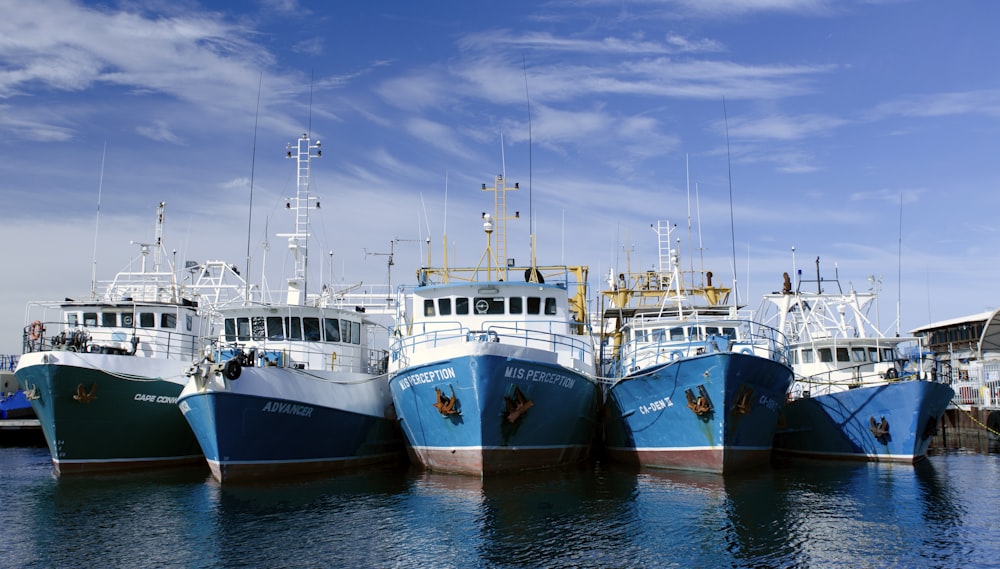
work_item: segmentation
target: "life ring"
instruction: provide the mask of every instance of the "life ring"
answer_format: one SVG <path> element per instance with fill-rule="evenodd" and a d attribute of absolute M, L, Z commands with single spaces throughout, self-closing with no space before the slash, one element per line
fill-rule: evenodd
<path fill-rule="evenodd" d="M 43 324 L 38 320 L 34 320 L 31 324 L 29 328 L 29 336 L 31 340 L 36 341 L 40 339 L 42 334 L 44 330 Z"/>
<path fill-rule="evenodd" d="M 226 378 L 230 380 L 235 380 L 239 378 L 241 374 L 241 366 L 238 361 L 234 358 L 227 361 L 224 365 L 223 369 L 223 373 Z"/>

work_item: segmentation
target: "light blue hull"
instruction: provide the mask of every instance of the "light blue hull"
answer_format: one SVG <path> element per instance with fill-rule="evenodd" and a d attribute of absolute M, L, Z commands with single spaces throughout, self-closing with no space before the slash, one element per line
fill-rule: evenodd
<path fill-rule="evenodd" d="M 577 463 L 588 459 L 596 430 L 599 391 L 595 382 L 583 374 L 554 365 L 493 355 L 475 355 L 404 369 L 389 381 L 397 414 L 410 446 L 411 457 L 430 470 L 475 474 L 484 474 L 552 467 Z"/>
<path fill-rule="evenodd" d="M 787 366 L 769 359 L 735 352 L 721 352 L 682 359 L 626 377 L 608 388 L 604 418 L 605 451 L 614 460 L 651 467 L 724 473 L 748 469 L 768 462 L 779 413 L 792 379 L 792 372 Z"/>
<path fill-rule="evenodd" d="M 913 462 L 925 456 L 932 436 L 936 433 L 944 411 L 955 394 L 952 388 L 943 384 L 924 381 L 902 381 L 878 386 L 858 388 L 832 394 L 800 399 L 788 403 L 783 410 L 783 424 L 777 433 L 774 442 L 775 450 L 783 454 L 807 457 L 876 461 Z"/>

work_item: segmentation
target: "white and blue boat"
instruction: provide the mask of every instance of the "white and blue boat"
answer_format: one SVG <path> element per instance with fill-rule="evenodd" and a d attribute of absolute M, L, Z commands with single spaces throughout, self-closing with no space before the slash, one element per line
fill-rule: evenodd
<path fill-rule="evenodd" d="M 603 451 L 613 460 L 655 468 L 701 471 L 725 474 L 768 465 L 779 414 L 793 375 L 787 361 L 787 345 L 782 333 L 741 316 L 736 306 L 727 304 L 731 289 L 713 285 L 711 272 L 690 273 L 690 282 L 682 282 L 678 251 L 670 249 L 670 223 L 661 220 L 656 227 L 660 248 L 660 269 L 634 273 L 629 271 L 609 276 L 609 286 L 602 294 L 608 303 L 603 312 L 602 371 L 605 394 L 603 421 Z"/>
<path fill-rule="evenodd" d="M 204 357 L 188 370 L 189 379 L 177 402 L 196 437 L 214 478 L 223 483 L 332 472 L 404 459 L 402 436 L 395 422 L 386 373 L 387 351 L 373 346 L 374 340 L 387 334 L 386 327 L 368 314 L 364 305 L 352 304 L 328 288 L 321 294 L 309 296 L 306 281 L 311 198 L 309 194 L 310 161 L 319 155 L 321 143 L 303 135 L 288 151 L 287 157 L 296 159 L 298 188 L 288 207 L 296 218 L 294 233 L 284 235 L 295 258 L 294 275 L 289 279 L 286 303 L 254 301 L 220 310 L 221 334 L 208 340 Z"/>
<path fill-rule="evenodd" d="M 400 314 L 393 332 L 389 365 L 392 396 L 412 461 L 430 470 L 475 475 L 482 475 L 572 465 L 588 460 L 595 434 L 600 391 L 594 379 L 593 343 L 586 314 L 587 267 L 518 265 L 506 262 L 506 192 L 519 186 L 508 187 L 503 176 L 497 176 L 493 189 L 497 198 L 495 215 L 483 214 L 487 247 L 478 267 L 419 270 L 418 285 L 401 289 Z"/>
<path fill-rule="evenodd" d="M 774 443 L 776 453 L 794 457 L 913 463 L 925 457 L 932 436 L 937 433 L 942 417 L 955 393 L 950 386 L 924 378 L 921 371 L 907 372 L 900 348 L 901 344 L 917 342 L 915 338 L 885 335 L 878 327 L 877 282 L 871 277 L 873 288 L 868 292 L 843 291 L 838 278 L 823 280 L 816 258 L 816 280 L 803 280 L 799 271 L 794 288 L 786 272 L 782 291 L 764 295 L 761 317 L 787 334 L 792 344 L 792 362 L 795 378 Z M 816 292 L 803 291 L 802 283 L 815 283 Z"/>

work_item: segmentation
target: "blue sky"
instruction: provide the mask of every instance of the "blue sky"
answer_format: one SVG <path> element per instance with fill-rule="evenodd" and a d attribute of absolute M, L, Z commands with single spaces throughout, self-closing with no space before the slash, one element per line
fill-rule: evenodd
<path fill-rule="evenodd" d="M 867 291 L 869 274 L 882 279 L 881 327 L 892 328 L 898 299 L 903 331 L 934 321 L 990 310 L 1000 304 L 997 225 L 998 135 L 1000 128 L 999 5 L 990 1 L 717 0 L 498 2 L 114 1 L 0 0 L 0 234 L 4 275 L 0 305 L 0 352 L 18 354 L 26 302 L 86 294 L 95 258 L 100 280 L 125 267 L 138 242 L 152 238 L 156 203 L 167 202 L 164 241 L 180 260 L 222 259 L 244 267 L 250 241 L 252 280 L 260 280 L 265 233 L 271 234 L 266 264 L 269 283 L 279 283 L 292 267 L 279 234 L 293 228 L 283 203 L 295 190 L 293 163 L 283 158 L 285 145 L 307 131 L 323 142 L 323 157 L 313 164 L 313 190 L 324 206 L 313 216 L 312 287 L 333 268 L 337 284 L 386 281 L 385 253 L 397 239 L 393 283 L 411 282 L 423 250 L 417 242 L 431 235 L 433 262 L 440 263 L 445 228 L 451 264 L 476 264 L 483 249 L 480 212 L 491 209 L 491 197 L 478 189 L 502 171 L 522 189 L 509 195 L 510 209 L 523 212 L 509 227 L 508 252 L 520 262 L 529 258 L 529 191 L 540 263 L 587 264 L 594 284 L 612 267 L 651 268 L 658 259 L 652 225 L 662 218 L 678 224 L 685 260 L 701 240 L 703 263 L 728 285 L 736 278 L 741 303 L 756 307 L 762 293 L 780 289 L 782 272 L 798 267 L 811 274 L 818 255 L 825 275 Z M 247 229 L 252 174 L 253 222 Z"/>

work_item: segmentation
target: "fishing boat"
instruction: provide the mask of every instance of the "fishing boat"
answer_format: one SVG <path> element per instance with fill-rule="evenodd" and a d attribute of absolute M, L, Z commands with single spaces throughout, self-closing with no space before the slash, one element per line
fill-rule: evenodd
<path fill-rule="evenodd" d="M 288 147 L 287 156 L 296 160 L 297 193 L 287 206 L 295 217 L 295 233 L 284 234 L 295 260 L 284 303 L 253 301 L 219 311 L 223 326 L 218 336 L 209 338 L 203 357 L 188 371 L 189 380 L 178 398 L 178 405 L 195 434 L 214 478 L 221 483 L 257 480 L 358 468 L 405 458 L 402 437 L 392 415 L 392 402 L 386 375 L 387 350 L 372 346 L 375 337 L 387 338 L 387 328 L 368 315 L 364 305 L 348 305 L 332 294 L 309 295 L 307 285 L 309 211 L 317 202 L 310 194 L 310 161 L 321 155 L 321 142 L 304 135 Z"/>
<path fill-rule="evenodd" d="M 837 277 L 830 281 L 822 278 L 817 256 L 815 280 L 804 280 L 799 271 L 794 288 L 788 273 L 784 274 L 782 291 L 764 295 L 760 314 L 762 319 L 785 331 L 792 344 L 792 365 L 795 377 L 774 443 L 776 453 L 800 457 L 912 463 L 923 458 L 954 392 L 949 385 L 922 379 L 922 372 L 907 373 L 899 347 L 905 343 L 916 343 L 916 338 L 886 336 L 877 326 L 877 284 L 872 276 L 873 289 L 867 292 L 844 291 Z M 803 291 L 802 284 L 816 284 L 815 292 Z M 872 322 L 872 308 L 876 322 Z"/>
<path fill-rule="evenodd" d="M 669 222 L 659 221 L 655 227 L 659 243 L 659 269 L 637 272 L 608 273 L 608 287 L 601 293 L 607 307 L 603 311 L 602 338 L 602 382 L 605 388 L 603 422 L 605 451 L 610 459 L 647 467 L 725 473 L 743 471 L 768 464 L 780 410 L 793 376 L 787 360 L 787 343 L 780 331 L 761 325 L 742 315 L 735 304 L 729 304 L 730 288 L 714 285 L 711 271 L 681 271 L 679 251 L 671 248 Z"/>
<path fill-rule="evenodd" d="M 12 419 L 33 420 L 35 416 L 30 403 L 16 379 L 14 372 L 18 359 L 18 355 L 0 355 L 0 420 Z"/>
<path fill-rule="evenodd" d="M 448 268 L 446 252 L 444 268 L 420 268 L 416 284 L 400 288 L 399 311 L 390 346 L 390 385 L 396 412 L 407 439 L 411 461 L 430 470 L 482 476 L 500 473 L 571 465 L 588 460 L 594 436 L 600 392 L 594 379 L 593 344 L 586 311 L 587 266 L 539 266 L 533 261 L 526 267 L 507 257 L 506 237 L 507 193 L 520 185 L 508 186 L 504 176 L 496 176 L 492 189 L 483 184 L 482 190 L 494 192 L 494 214 L 482 213 L 487 246 L 476 267 Z"/>
<path fill-rule="evenodd" d="M 198 336 L 207 333 L 211 323 L 210 307 L 215 303 L 223 303 L 242 290 L 242 281 L 227 263 L 217 261 L 189 266 L 193 283 L 182 284 L 162 244 L 165 202 L 157 206 L 155 237 L 151 243 L 138 243 L 139 254 L 108 283 L 92 282 L 91 293 L 80 300 L 30 302 L 28 306 L 28 324 L 22 329 L 23 350 L 14 373 L 39 421 L 57 474 L 104 471 L 193 464 L 203 459 L 199 446 L 175 404 L 186 379 L 185 371 L 199 352 Z"/>

